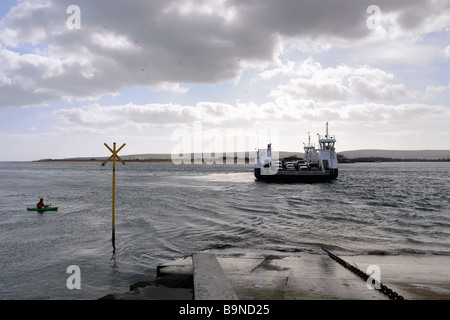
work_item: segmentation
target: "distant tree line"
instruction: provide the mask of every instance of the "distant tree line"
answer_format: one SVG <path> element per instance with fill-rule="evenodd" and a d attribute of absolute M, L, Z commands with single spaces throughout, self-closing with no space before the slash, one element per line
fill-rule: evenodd
<path fill-rule="evenodd" d="M 450 158 L 430 159 L 421 159 L 417 158 L 409 159 L 391 158 L 381 157 L 360 157 L 349 159 L 343 155 L 338 154 L 337 156 L 339 164 L 340 163 L 345 163 L 366 162 L 450 162 Z"/>

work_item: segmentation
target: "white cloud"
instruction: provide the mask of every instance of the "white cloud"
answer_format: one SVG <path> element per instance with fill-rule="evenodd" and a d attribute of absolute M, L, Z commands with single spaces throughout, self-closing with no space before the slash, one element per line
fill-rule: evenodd
<path fill-rule="evenodd" d="M 440 95 L 444 93 L 448 90 L 448 88 L 444 86 L 430 86 L 430 85 L 426 87 L 426 90 L 425 94 L 424 99 L 433 99 Z"/>
<path fill-rule="evenodd" d="M 443 51 L 444 55 L 446 58 L 450 58 L 450 43 Z"/>
<path fill-rule="evenodd" d="M 171 83 L 165 82 L 157 85 L 151 86 L 150 87 L 152 90 L 157 91 L 169 91 L 180 94 L 186 94 L 189 90 L 189 88 L 187 87 L 183 87 L 178 83 Z"/>
<path fill-rule="evenodd" d="M 26 43 L 36 45 L 48 39 L 48 31 L 51 29 L 49 24 L 54 20 L 56 12 L 52 10 L 51 2 L 27 1 L 22 1 L 11 9 L 5 18 L 0 21 L 0 42 L 11 48 L 17 48 Z"/>
<path fill-rule="evenodd" d="M 261 74 L 263 79 L 268 79 L 276 74 L 283 74 L 290 77 L 289 83 L 280 85 L 270 93 L 274 98 L 289 97 L 294 100 L 303 99 L 316 101 L 327 104 L 335 104 L 341 102 L 348 102 L 356 100 L 369 101 L 393 101 L 406 98 L 413 95 L 413 92 L 409 92 L 404 84 L 396 82 L 394 74 L 377 68 L 373 68 L 367 65 L 352 67 L 345 65 L 341 65 L 326 68 L 309 58 L 300 64 L 296 65 L 289 61 L 285 66 L 279 66 L 273 70 L 269 70 Z"/>
<path fill-rule="evenodd" d="M 426 121 L 442 123 L 445 123 L 450 115 L 450 110 L 444 106 L 436 105 L 430 105 L 414 103 L 408 104 L 400 104 L 396 105 L 388 104 L 364 103 L 362 104 L 357 104 L 347 105 L 342 111 L 343 118 L 352 122 L 388 123 L 394 126 L 399 123 L 417 124 Z"/>
<path fill-rule="evenodd" d="M 370 102 L 362 103 L 352 103 L 330 107 L 318 105 L 311 101 L 304 100 L 298 101 L 280 99 L 276 102 L 259 105 L 251 103 L 238 103 L 234 105 L 212 102 L 200 102 L 195 105 L 159 104 L 137 105 L 132 103 L 107 107 L 96 104 L 87 105 L 79 108 L 63 109 L 53 112 L 54 115 L 66 124 L 60 131 L 69 132 L 73 128 L 75 132 L 103 132 L 112 128 L 130 133 L 153 128 L 176 128 L 182 126 L 190 126 L 196 122 L 201 122 L 205 128 L 210 128 L 226 130 L 230 128 L 279 127 L 285 127 L 295 126 L 301 121 L 316 121 L 320 123 L 331 120 L 347 125 L 360 123 L 393 125 L 402 124 L 418 125 L 426 121 L 433 123 L 446 123 L 450 115 L 450 109 L 440 105 L 431 105 L 416 103 L 387 104 Z M 286 100 L 291 104 L 285 104 Z"/>
<path fill-rule="evenodd" d="M 135 50 L 134 44 L 124 35 L 117 35 L 113 33 L 109 32 L 94 32 L 92 35 L 92 43 L 96 44 L 105 49 L 116 50 Z"/>
<path fill-rule="evenodd" d="M 136 1 L 131 4 L 118 0 L 76 1 L 80 8 L 82 21 L 80 30 L 68 30 L 65 23 L 68 16 L 65 9 L 73 2 L 68 0 L 22 1 L 0 23 L 0 42 L 3 46 L 0 57 L 3 61 L 1 93 L 15 92 L 15 99 L 5 98 L 6 94 L 1 94 L 0 106 L 40 105 L 50 101 L 73 98 L 82 99 L 95 99 L 103 95 L 115 93 L 122 89 L 142 86 L 155 87 L 170 83 L 216 83 L 239 79 L 246 69 L 263 67 L 276 62 L 283 41 L 292 39 L 305 49 L 316 47 L 318 51 L 328 50 L 334 45 L 352 46 L 370 39 L 374 34 L 366 27 L 367 13 L 367 4 L 355 0 L 333 1 L 296 1 L 290 0 L 244 1 L 225 0 L 207 1 Z M 413 34 L 419 29 L 421 35 L 448 27 L 448 0 L 430 4 L 425 1 L 414 1 L 406 3 L 399 1 L 379 1 L 383 15 L 396 30 L 390 34 Z M 345 88 L 329 83 L 322 88 L 312 87 L 319 92 L 330 89 L 329 97 L 346 98 L 347 94 Z M 38 65 L 25 56 L 25 51 L 33 55 L 31 60 L 40 61 Z"/>
<path fill-rule="evenodd" d="M 366 100 L 378 101 L 382 100 L 389 101 L 397 100 L 408 97 L 408 92 L 404 84 L 396 84 L 389 81 L 391 75 L 387 74 L 382 74 L 373 76 L 369 74 L 364 74 L 360 75 L 354 75 L 349 78 L 349 87 L 359 96 Z"/>
<path fill-rule="evenodd" d="M 174 11 L 181 15 L 188 16 L 197 13 L 201 13 L 202 15 L 213 16 L 217 18 L 225 20 L 227 22 L 232 22 L 236 15 L 236 7 L 230 4 L 225 0 L 203 0 L 199 1 L 187 0 L 182 0 L 180 1 L 174 2 L 164 9 L 163 11 L 170 14 Z"/>
<path fill-rule="evenodd" d="M 77 108 L 65 109 L 61 109 L 53 112 L 53 114 L 65 122 L 70 125 L 81 125 L 91 127 L 107 127 L 114 126 L 119 127 L 121 126 L 131 128 L 137 124 L 144 124 L 150 126 L 169 124 L 174 125 L 181 123 L 194 121 L 198 119 L 198 113 L 195 109 L 179 105 L 168 104 L 137 105 L 130 103 L 125 105 L 109 106 L 102 106 L 96 103 Z"/>
<path fill-rule="evenodd" d="M 176 127 L 180 125 L 189 125 L 194 122 L 200 121 L 207 126 L 215 127 L 218 126 L 225 128 L 252 125 L 255 121 L 278 120 L 282 119 L 286 111 L 271 103 L 260 105 L 249 103 L 240 103 L 233 105 L 215 102 L 200 102 L 192 106 L 175 104 L 155 104 L 137 105 L 133 103 L 129 103 L 124 105 L 102 106 L 96 103 L 77 108 L 61 109 L 53 112 L 52 115 L 55 116 L 67 125 L 66 130 L 71 127 L 78 128 L 82 127 L 91 128 L 99 128 L 104 129 L 108 127 L 119 127 L 132 132 L 138 125 L 140 128 L 149 127 Z"/>

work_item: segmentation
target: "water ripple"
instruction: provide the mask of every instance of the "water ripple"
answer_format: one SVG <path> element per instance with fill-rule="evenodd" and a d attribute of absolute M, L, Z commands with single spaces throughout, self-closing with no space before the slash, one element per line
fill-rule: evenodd
<path fill-rule="evenodd" d="M 349 164 L 341 166 L 339 178 L 330 184 L 272 184 L 256 182 L 252 175 L 252 167 L 244 165 L 202 166 L 177 166 L 170 164 L 131 163 L 119 169 L 117 176 L 116 221 L 116 253 L 112 260 L 111 227 L 111 172 L 95 163 L 24 163 L 12 164 L 0 163 L 0 175 L 2 182 L 0 189 L 0 254 L 3 258 L 0 263 L 0 298 L 95 298 L 114 291 L 125 292 L 131 283 L 153 277 L 157 264 L 202 250 L 213 248 L 253 248 L 322 253 L 321 246 L 326 246 L 337 253 L 354 254 L 450 254 L 450 163 L 432 163 Z M 64 288 L 65 278 L 64 270 L 71 264 L 79 264 L 85 275 L 85 295 L 81 297 Z M 24 210 L 26 206 L 35 204 L 41 195 L 61 208 L 54 214 L 31 213 Z M 40 270 L 45 270 L 38 283 L 31 273 L 38 274 Z M 55 274 L 61 274 L 62 269 L 64 274 L 55 281 Z M 52 292 L 52 296 L 42 295 L 43 291 Z"/>

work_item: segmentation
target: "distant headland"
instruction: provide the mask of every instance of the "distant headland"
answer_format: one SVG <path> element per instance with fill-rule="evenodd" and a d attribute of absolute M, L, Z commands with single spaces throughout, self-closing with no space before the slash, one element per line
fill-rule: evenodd
<path fill-rule="evenodd" d="M 426 162 L 435 161 L 444 162 L 450 161 L 450 150 L 392 150 L 370 149 L 365 149 L 363 150 L 358 150 L 338 152 L 338 158 L 339 162 L 411 162 Z"/>
<path fill-rule="evenodd" d="M 343 151 L 337 153 L 339 163 L 377 162 L 428 162 L 432 161 L 439 162 L 450 162 L 450 150 L 392 150 L 370 149 L 365 149 L 361 150 Z M 132 162 L 168 163 L 172 161 L 172 154 L 135 154 L 133 155 L 124 155 L 120 157 L 125 161 Z M 234 163 L 253 163 L 253 154 L 251 157 L 249 152 L 233 153 L 232 155 L 223 152 L 223 163 L 230 163 L 231 159 L 234 159 Z M 44 159 L 33 161 L 36 162 L 84 162 L 88 161 L 97 162 L 103 162 L 108 158 L 105 156 L 103 157 L 81 157 L 57 159 Z M 280 158 L 295 157 L 301 158 L 305 154 L 301 152 L 292 152 L 284 151 L 279 153 Z M 191 163 L 199 163 L 204 159 L 202 154 L 193 153 L 191 156 Z"/>

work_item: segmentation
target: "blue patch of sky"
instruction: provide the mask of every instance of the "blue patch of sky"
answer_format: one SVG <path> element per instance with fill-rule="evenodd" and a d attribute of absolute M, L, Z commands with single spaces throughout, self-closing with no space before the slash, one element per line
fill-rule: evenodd
<path fill-rule="evenodd" d="M 47 51 L 48 47 L 49 46 L 45 43 L 39 43 L 35 44 L 29 43 L 19 43 L 21 44 L 16 44 L 16 47 L 7 47 L 7 50 L 17 53 L 21 55 L 28 54 L 39 54 L 41 55 Z"/>
<path fill-rule="evenodd" d="M 450 44 L 450 30 L 448 31 L 443 31 L 433 32 L 426 34 L 422 38 L 424 42 L 426 42 L 434 44 L 438 46 L 443 45 L 444 47 Z"/>
<path fill-rule="evenodd" d="M 103 96 L 95 102 L 103 106 L 114 106 L 127 104 L 132 103 L 136 105 L 157 104 L 159 103 L 164 104 L 171 104 L 169 103 L 178 104 L 183 104 L 181 100 L 185 99 L 185 95 L 180 93 L 176 93 L 169 91 L 156 91 L 151 89 L 147 87 L 140 87 L 136 88 L 125 88 L 121 90 L 116 94 L 108 94 Z"/>
<path fill-rule="evenodd" d="M 328 61 L 329 56 L 329 50 L 322 49 L 316 44 L 310 41 L 291 40 L 284 42 L 283 47 L 283 51 L 279 58 L 285 61 L 295 61 L 300 63 L 310 58 L 314 59 L 314 61 L 324 60 Z"/>
<path fill-rule="evenodd" d="M 450 76 L 449 74 L 450 70 L 450 57 L 445 59 L 437 59 L 432 61 L 427 70 L 425 70 L 422 76 L 426 80 L 429 85 L 438 86 L 449 86 Z"/>
<path fill-rule="evenodd" d="M 71 101 L 57 101 L 49 103 L 47 106 L 17 107 L 9 107 L 0 109 L 0 127 L 2 132 L 7 132 L 11 134 L 31 134 L 35 132 L 43 133 L 52 132 L 55 125 L 61 125 L 59 118 L 52 114 L 53 112 L 59 109 L 65 109 L 81 107 L 92 102 L 90 101 L 82 101 L 75 100 Z"/>
<path fill-rule="evenodd" d="M 423 78 L 425 78 L 429 81 L 431 85 L 435 85 L 448 86 L 450 78 L 449 74 L 450 68 L 450 57 L 445 57 L 444 52 L 445 48 L 450 45 L 450 32 L 441 31 L 443 32 L 436 32 L 430 33 L 424 36 L 422 42 L 432 45 L 436 48 L 435 56 L 428 68 L 424 73 Z"/>
<path fill-rule="evenodd" d="M 126 88 L 121 90 L 115 94 L 107 94 L 103 96 L 95 102 L 103 106 L 113 106 L 122 105 L 130 103 L 135 103 L 133 104 L 139 105 L 151 103 L 154 98 L 154 94 L 149 88 L 143 87 L 137 88 Z"/>
<path fill-rule="evenodd" d="M 33 108 L 6 108 L 0 111 L 0 123 L 1 131 L 10 133 L 11 134 L 23 134 L 30 133 L 35 128 L 42 128 L 46 131 L 51 123 L 51 119 L 46 119 L 42 114 L 42 113 Z"/>
<path fill-rule="evenodd" d="M 0 5 L 0 20 L 9 12 L 11 8 L 18 4 L 18 1 L 16 0 L 1 0 Z"/>
<path fill-rule="evenodd" d="M 174 104 L 195 106 L 198 102 L 220 102 L 234 104 L 240 95 L 245 94 L 245 89 L 235 85 L 232 81 L 220 84 L 180 84 L 180 87 L 188 91 L 184 93 L 167 90 L 153 90 L 147 87 L 131 88 L 122 89 L 119 93 L 115 95 L 110 94 L 102 96 L 97 102 L 101 105 L 121 105 L 131 103 L 138 105 L 153 104 Z"/>

